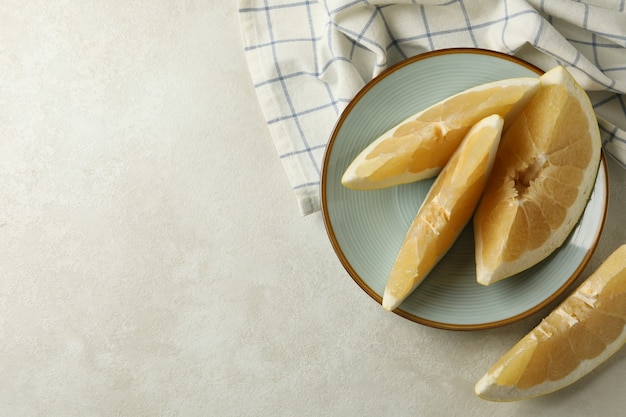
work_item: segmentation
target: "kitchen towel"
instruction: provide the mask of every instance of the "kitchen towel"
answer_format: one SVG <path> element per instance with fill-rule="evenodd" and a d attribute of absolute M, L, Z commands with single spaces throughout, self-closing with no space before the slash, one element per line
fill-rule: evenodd
<path fill-rule="evenodd" d="M 404 59 L 432 50 L 465 47 L 493 50 L 521 58 L 544 70 L 560 65 L 565 66 L 589 94 L 598 116 L 605 150 L 626 168 L 626 0 L 480 0 L 422 1 L 408 0 L 239 0 L 239 15 L 244 48 L 252 80 L 273 141 L 295 194 L 302 214 L 306 215 L 320 210 L 320 176 L 325 149 L 333 128 L 345 106 L 364 85 L 390 66 Z"/>

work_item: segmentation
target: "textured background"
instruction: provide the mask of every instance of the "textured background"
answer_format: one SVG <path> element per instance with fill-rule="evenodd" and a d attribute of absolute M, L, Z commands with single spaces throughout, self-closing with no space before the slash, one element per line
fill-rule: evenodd
<path fill-rule="evenodd" d="M 623 394 L 626 351 L 621 351 L 604 366 L 579 383 L 549 397 L 513 404 L 490 404 L 474 397 L 473 384 L 493 362 L 540 319 L 545 311 L 507 328 L 470 333 L 443 331 L 420 326 L 383 311 L 346 275 L 328 243 L 319 213 L 302 219 L 266 128 L 245 66 L 235 1 L 4 1 L 0 1 L 0 377 L 0 415 L 19 416 L 435 416 L 621 415 L 626 404 Z M 595 268 L 626 236 L 622 216 L 626 172 L 611 161 L 611 204 L 606 230 L 589 268 Z"/>

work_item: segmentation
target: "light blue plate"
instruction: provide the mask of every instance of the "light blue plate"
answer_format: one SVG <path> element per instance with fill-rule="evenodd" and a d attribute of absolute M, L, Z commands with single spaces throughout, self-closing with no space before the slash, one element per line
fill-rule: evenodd
<path fill-rule="evenodd" d="M 354 191 L 342 186 L 340 180 L 348 165 L 370 142 L 395 125 L 415 113 L 449 96 L 474 86 L 502 79 L 529 76 L 537 77 L 543 72 L 529 64 L 504 54 L 474 49 L 454 49 L 427 53 L 407 60 L 389 69 L 364 87 L 345 109 L 329 141 L 322 170 L 322 212 L 330 240 L 345 269 L 360 287 L 380 304 L 387 278 L 408 228 L 433 181 L 429 180 L 373 191 Z M 528 316 L 553 301 L 573 284 L 589 260 L 597 244 L 604 224 L 608 203 L 608 178 L 606 164 L 603 158 L 593 193 L 582 219 L 563 246 L 540 264 L 516 276 L 486 287 L 476 284 L 473 235 L 470 223 L 453 247 L 417 289 L 394 312 L 418 323 L 440 328 L 459 330 L 484 329 L 508 324 Z"/>

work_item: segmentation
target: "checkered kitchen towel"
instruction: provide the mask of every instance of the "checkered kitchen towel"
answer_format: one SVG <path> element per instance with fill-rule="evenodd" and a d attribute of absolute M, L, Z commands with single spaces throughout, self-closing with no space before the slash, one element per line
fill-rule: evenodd
<path fill-rule="evenodd" d="M 558 65 L 565 65 L 590 95 L 599 117 L 606 151 L 626 167 L 626 0 L 446 0 L 239 0 L 239 14 L 246 56 L 253 82 L 273 140 L 297 198 L 303 216 L 320 209 L 319 187 L 321 166 L 326 145 L 336 121 L 348 102 L 366 83 L 385 69 L 403 59 L 431 50 L 455 47 L 471 47 L 495 50 L 519 57 L 545 70 Z"/>

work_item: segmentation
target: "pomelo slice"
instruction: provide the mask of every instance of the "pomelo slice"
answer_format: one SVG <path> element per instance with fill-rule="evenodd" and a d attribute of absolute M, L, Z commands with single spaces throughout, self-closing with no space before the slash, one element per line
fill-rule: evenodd
<path fill-rule="evenodd" d="M 575 382 L 596 368 L 621 348 L 626 341 L 626 244 L 613 252 L 594 273 L 539 324 L 496 362 L 475 386 L 475 393 L 483 399 L 495 401 L 514 401 L 544 395 L 558 390 Z"/>
<path fill-rule="evenodd" d="M 540 77 L 541 87 L 503 136 L 490 179 L 474 216 L 477 280 L 481 284 L 488 285 L 518 273 L 540 262 L 564 243 L 583 213 L 595 183 L 601 157 L 601 142 L 596 116 L 586 93 L 563 67 L 556 67 Z"/>
<path fill-rule="evenodd" d="M 408 118 L 379 137 L 358 155 L 345 172 L 342 178 L 342 185 L 352 189 L 367 190 L 383 188 L 433 177 L 438 174 L 447 162 L 471 127 L 483 118 L 495 114 L 505 117 L 505 126 L 519 114 L 539 87 L 539 79 L 530 77 L 520 77 L 484 84 L 464 91 L 450 97 Z"/>
<path fill-rule="evenodd" d="M 471 218 L 482 193 L 493 164 L 500 139 L 504 121 L 500 115 L 492 115 L 480 121 L 472 127 L 437 179 L 435 180 L 412 223 L 389 275 L 382 302 L 383 308 L 390 311 L 396 308 L 423 280 L 436 264 L 450 248 Z"/>

